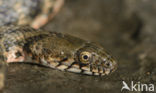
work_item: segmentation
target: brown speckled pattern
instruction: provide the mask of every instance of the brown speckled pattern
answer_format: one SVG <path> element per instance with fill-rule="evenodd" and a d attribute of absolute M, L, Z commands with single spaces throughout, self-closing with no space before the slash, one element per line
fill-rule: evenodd
<path fill-rule="evenodd" d="M 39 28 L 45 24 L 49 21 L 49 19 L 53 18 L 53 16 L 55 16 L 62 6 L 64 1 L 65 0 L 1 0 L 0 3 L 0 26 L 12 24 L 25 25 L 29 25 L 34 28 L 38 29 Z"/>
<path fill-rule="evenodd" d="M 0 28 L 0 54 L 1 58 L 0 59 L 1 61 L 0 66 L 1 65 L 0 69 L 1 75 L 4 75 L 4 68 L 5 66 L 1 64 L 15 62 L 34 62 L 45 66 L 63 71 L 67 71 L 71 72 L 84 74 L 91 75 L 101 75 L 99 76 L 107 75 L 116 70 L 117 66 L 117 64 L 113 57 L 108 54 L 103 48 L 103 47 L 95 43 L 88 42 L 78 38 L 65 34 L 53 32 L 44 31 L 40 30 L 36 30 L 28 26 L 16 26 L 10 25 L 12 26 L 4 26 Z M 2 77 L 0 77 L 1 79 L 1 85 L 3 84 Z M 88 57 L 83 57 L 86 56 Z"/>

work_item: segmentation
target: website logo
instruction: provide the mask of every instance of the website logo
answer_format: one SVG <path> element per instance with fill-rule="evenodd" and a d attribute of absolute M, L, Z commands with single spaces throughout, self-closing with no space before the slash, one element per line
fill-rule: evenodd
<path fill-rule="evenodd" d="M 121 89 L 121 91 L 125 90 L 132 91 L 152 91 L 153 92 L 155 88 L 154 85 L 155 84 L 145 84 L 138 82 L 134 83 L 136 82 L 131 81 L 130 85 L 129 85 L 124 81 L 122 81 L 122 85 L 123 85 Z"/>

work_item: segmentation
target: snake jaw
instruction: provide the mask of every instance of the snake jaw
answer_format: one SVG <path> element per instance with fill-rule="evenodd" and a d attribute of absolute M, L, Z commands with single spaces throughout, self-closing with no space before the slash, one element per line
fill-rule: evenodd
<path fill-rule="evenodd" d="M 85 74 L 94 75 L 100 75 L 101 76 L 110 74 L 110 73 L 115 71 L 117 68 L 117 64 L 115 60 L 113 60 L 115 59 L 111 57 L 107 58 L 102 58 L 98 56 L 97 58 L 96 55 L 94 59 L 93 57 L 94 61 L 95 62 L 90 62 L 90 64 L 87 64 L 89 65 L 81 68 L 84 70 Z"/>

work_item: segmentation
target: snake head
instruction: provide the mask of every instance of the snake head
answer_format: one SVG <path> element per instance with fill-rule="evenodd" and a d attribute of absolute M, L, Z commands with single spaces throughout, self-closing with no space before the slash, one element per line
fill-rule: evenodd
<path fill-rule="evenodd" d="M 81 71 L 82 69 L 81 73 L 91 75 L 99 75 L 101 76 L 106 75 L 116 70 L 117 66 L 117 64 L 114 58 L 107 53 L 103 48 L 103 47 L 97 44 L 93 43 L 87 43 L 77 51 L 75 59 L 78 64 L 79 64 Z"/>

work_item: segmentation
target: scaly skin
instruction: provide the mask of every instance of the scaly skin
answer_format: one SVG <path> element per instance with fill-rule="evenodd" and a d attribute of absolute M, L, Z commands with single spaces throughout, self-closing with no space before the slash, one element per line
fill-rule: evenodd
<path fill-rule="evenodd" d="M 117 66 L 117 63 L 101 46 L 95 43 L 88 42 L 78 38 L 65 34 L 58 33 L 39 30 L 36 30 L 30 27 L 26 26 L 4 26 L 0 28 L 0 46 L 1 60 L 2 60 L 0 64 L 4 63 L 19 62 L 33 62 L 52 68 L 64 71 L 66 71 L 85 74 L 92 75 L 99 75 L 101 76 L 106 75 L 116 70 Z M 2 79 L 4 75 L 0 73 L 2 76 L 0 80 L 1 80 L 0 86 L 2 87 L 3 83 Z M 5 65 L 1 66 L 1 72 L 3 71 L 4 73 L 4 66 Z"/>
<path fill-rule="evenodd" d="M 37 29 L 43 26 L 44 25 L 51 19 L 56 15 L 62 6 L 64 2 L 64 0 L 0 0 L 0 26 L 11 24 L 24 25 L 29 25 L 34 28 Z"/>

